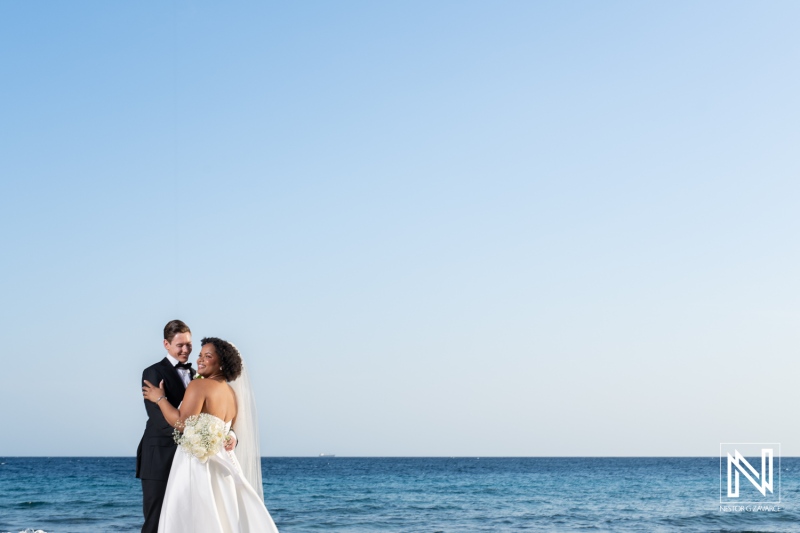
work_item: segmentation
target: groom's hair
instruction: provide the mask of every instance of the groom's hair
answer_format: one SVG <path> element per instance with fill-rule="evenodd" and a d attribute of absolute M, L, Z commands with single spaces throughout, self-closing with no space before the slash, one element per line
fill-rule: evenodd
<path fill-rule="evenodd" d="M 183 321 L 179 320 L 173 320 L 168 322 L 164 328 L 164 339 L 171 343 L 173 339 L 177 334 L 182 333 L 189 333 L 191 332 L 189 328 Z"/>
<path fill-rule="evenodd" d="M 206 337 L 201 340 L 201 346 L 208 344 L 213 344 L 220 359 L 223 374 L 226 380 L 230 382 L 238 378 L 242 371 L 242 360 L 237 348 L 227 341 L 214 337 Z"/>

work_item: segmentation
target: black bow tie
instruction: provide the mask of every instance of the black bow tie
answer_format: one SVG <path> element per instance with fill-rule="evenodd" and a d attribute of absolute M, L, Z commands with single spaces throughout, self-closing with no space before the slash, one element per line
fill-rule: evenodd
<path fill-rule="evenodd" d="M 175 365 L 176 370 L 177 369 L 182 368 L 189 370 L 191 370 L 191 363 L 187 363 L 179 363 Z"/>

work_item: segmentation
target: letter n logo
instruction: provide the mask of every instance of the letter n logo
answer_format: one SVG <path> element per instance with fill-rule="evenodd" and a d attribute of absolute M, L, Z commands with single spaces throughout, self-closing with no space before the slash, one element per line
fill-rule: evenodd
<path fill-rule="evenodd" d="M 737 449 L 734 456 L 727 452 L 727 487 L 728 497 L 733 498 L 739 498 L 739 492 L 740 472 L 748 479 L 763 496 L 766 496 L 766 490 L 773 494 L 773 449 L 766 448 L 761 450 L 761 470 L 760 474 L 753 467 L 741 454 Z"/>
<path fill-rule="evenodd" d="M 742 503 L 749 503 L 780 502 L 780 489 L 775 496 L 774 476 L 778 478 L 778 490 L 780 487 L 780 443 L 722 443 L 720 449 L 720 500 L 731 502 L 731 498 Z M 746 502 L 740 500 L 740 481 L 743 499 L 751 500 Z M 749 484 L 740 479 L 743 475 Z M 777 477 L 773 474 L 777 465 Z M 759 466 L 758 459 L 759 455 L 761 459 Z M 723 460 L 726 465 L 723 469 Z"/>

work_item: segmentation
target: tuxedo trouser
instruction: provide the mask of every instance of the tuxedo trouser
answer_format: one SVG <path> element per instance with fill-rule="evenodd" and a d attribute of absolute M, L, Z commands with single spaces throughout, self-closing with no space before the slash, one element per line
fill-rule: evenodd
<path fill-rule="evenodd" d="M 141 531 L 144 533 L 157 533 L 160 515 L 167 484 L 167 480 L 160 480 L 142 479 L 143 506 L 143 510 L 145 521 Z"/>

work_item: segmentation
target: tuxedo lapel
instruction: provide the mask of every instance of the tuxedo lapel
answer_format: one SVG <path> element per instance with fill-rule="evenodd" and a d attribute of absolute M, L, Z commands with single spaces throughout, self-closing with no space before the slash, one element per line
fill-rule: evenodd
<path fill-rule="evenodd" d="M 167 383 L 171 389 L 177 391 L 181 391 L 185 390 L 185 386 L 176 368 L 171 364 L 169 360 L 165 357 L 160 363 L 165 366 L 165 375 L 167 379 Z M 153 385 L 158 386 L 158 383 Z"/>

